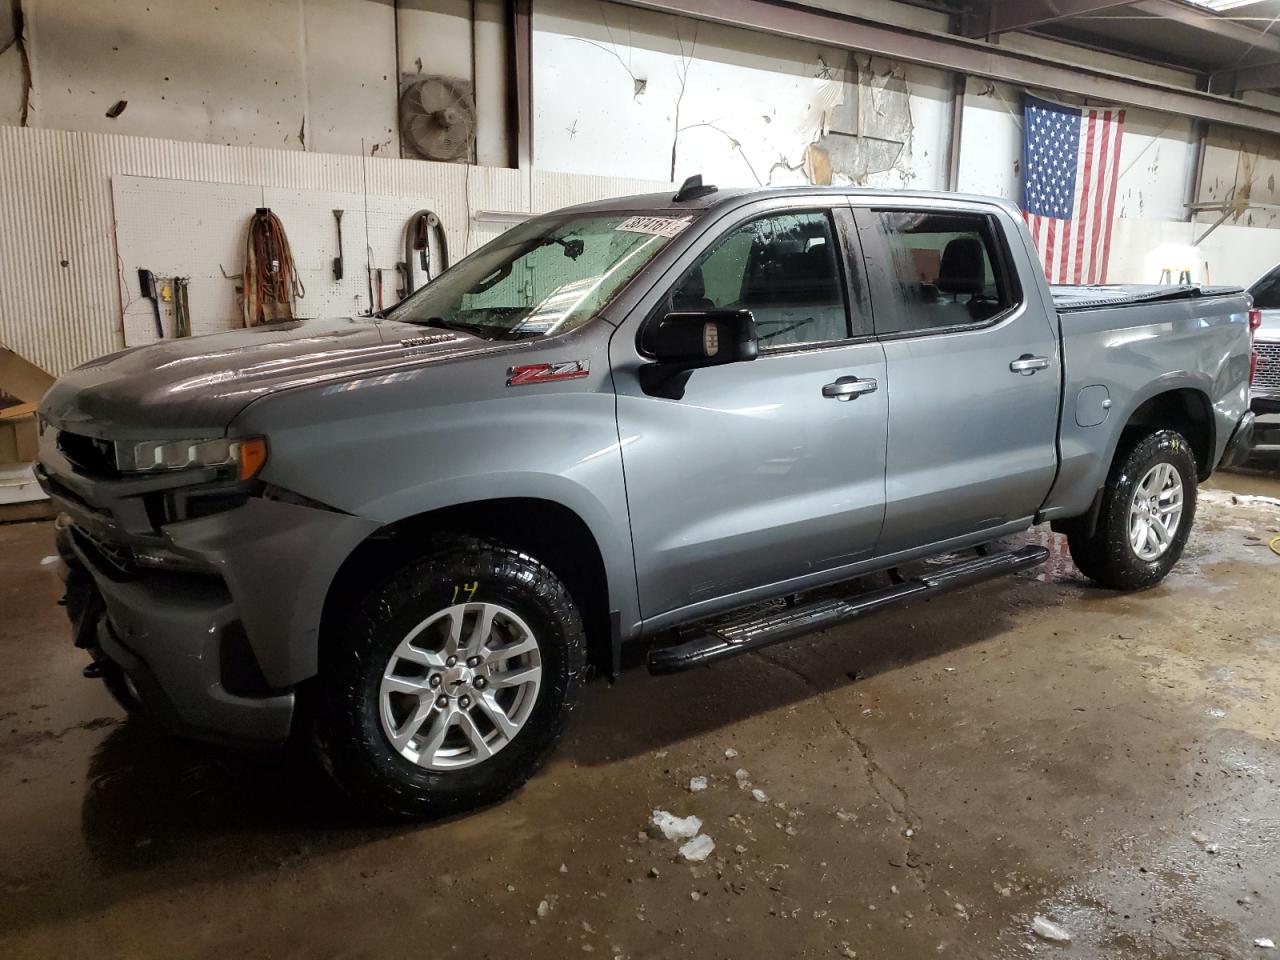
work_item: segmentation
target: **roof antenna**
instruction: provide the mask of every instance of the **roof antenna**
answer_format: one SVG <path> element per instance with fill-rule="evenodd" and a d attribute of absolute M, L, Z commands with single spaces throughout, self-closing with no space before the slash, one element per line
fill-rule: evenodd
<path fill-rule="evenodd" d="M 673 199 L 673 202 L 680 203 L 700 198 L 716 192 L 718 188 L 714 185 L 704 185 L 700 174 L 695 174 L 686 179 Z"/>

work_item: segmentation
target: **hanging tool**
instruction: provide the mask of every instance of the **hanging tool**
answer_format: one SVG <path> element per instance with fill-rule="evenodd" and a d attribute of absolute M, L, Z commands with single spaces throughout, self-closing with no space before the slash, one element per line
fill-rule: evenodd
<path fill-rule="evenodd" d="M 430 281 L 434 275 L 431 269 L 430 234 L 436 231 L 439 256 L 435 274 L 441 272 L 449 266 L 447 239 L 439 216 L 430 210 L 420 210 L 411 216 L 406 226 L 404 259 L 406 278 L 406 295 L 412 293 L 417 287 Z M 422 275 L 420 279 L 415 277 L 413 260 L 415 252 Z"/>
<path fill-rule="evenodd" d="M 305 297 L 305 288 L 297 274 L 290 246 L 282 224 L 269 208 L 258 208 L 251 219 L 247 233 L 243 307 L 245 326 L 251 326 L 293 319 L 293 299 Z"/>
<path fill-rule="evenodd" d="M 337 236 L 338 254 L 333 260 L 332 266 L 333 272 L 333 276 L 335 280 L 342 280 L 344 273 L 344 263 L 342 241 L 342 217 L 344 212 L 341 208 L 332 210 L 335 221 L 337 230 Z"/>
<path fill-rule="evenodd" d="M 164 333 L 160 310 L 156 278 L 153 272 L 143 268 L 139 268 L 138 273 L 142 296 L 151 302 L 157 338 L 163 339 Z"/>
<path fill-rule="evenodd" d="M 403 300 L 410 292 L 409 265 L 405 262 L 397 262 L 395 268 L 399 276 L 400 285 L 397 290 L 397 300 Z"/>
<path fill-rule="evenodd" d="M 191 336 L 190 314 L 188 296 L 189 278 L 183 277 L 172 277 L 175 326 L 175 337 L 187 337 Z"/>
<path fill-rule="evenodd" d="M 383 277 L 383 268 L 375 268 L 376 282 L 376 313 L 381 314 L 384 308 Z"/>

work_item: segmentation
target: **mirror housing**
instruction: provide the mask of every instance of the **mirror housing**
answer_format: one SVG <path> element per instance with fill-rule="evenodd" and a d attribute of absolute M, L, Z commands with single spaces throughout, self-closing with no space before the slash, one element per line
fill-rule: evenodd
<path fill-rule="evenodd" d="M 681 371 L 757 359 L 758 347 L 754 318 L 749 310 L 709 310 L 668 313 L 646 329 L 642 346 L 657 364 L 671 371 Z"/>

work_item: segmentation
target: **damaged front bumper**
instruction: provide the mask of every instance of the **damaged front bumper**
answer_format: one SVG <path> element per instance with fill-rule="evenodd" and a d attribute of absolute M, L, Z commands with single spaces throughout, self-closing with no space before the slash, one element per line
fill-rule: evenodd
<path fill-rule="evenodd" d="M 56 533 L 76 641 L 98 664 L 89 674 L 118 671 L 127 681 L 129 692 L 166 728 L 182 736 L 252 746 L 278 745 L 290 735 L 297 685 L 317 673 L 320 620 L 326 595 L 341 564 L 378 524 L 325 507 L 250 495 L 229 509 L 193 519 L 159 524 L 153 497 L 175 492 L 156 490 L 153 482 L 137 484 L 116 478 L 97 480 L 46 462 L 38 466 L 37 475 L 60 512 Z"/>
<path fill-rule="evenodd" d="M 90 676 L 117 670 L 133 699 L 164 728 L 175 734 L 244 745 L 269 745 L 284 742 L 290 731 L 295 695 L 292 689 L 270 690 L 231 650 L 244 635 L 229 593 L 215 577 L 157 573 L 138 580 L 123 580 L 94 544 L 62 517 L 56 535 L 75 642 L 90 653 L 94 666 Z"/>

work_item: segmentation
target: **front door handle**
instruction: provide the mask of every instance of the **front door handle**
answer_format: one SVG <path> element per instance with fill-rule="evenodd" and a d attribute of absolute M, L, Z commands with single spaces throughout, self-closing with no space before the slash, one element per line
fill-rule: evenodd
<path fill-rule="evenodd" d="M 1047 357 L 1040 357 L 1029 354 L 1025 354 L 1009 363 L 1010 370 L 1025 376 L 1033 375 L 1038 370 L 1047 368 L 1050 362 Z"/>
<path fill-rule="evenodd" d="M 878 382 L 873 378 L 860 378 L 851 376 L 839 377 L 835 382 L 824 385 L 822 389 L 823 397 L 836 399 L 840 401 L 848 401 L 864 394 L 875 392 L 878 388 Z"/>

